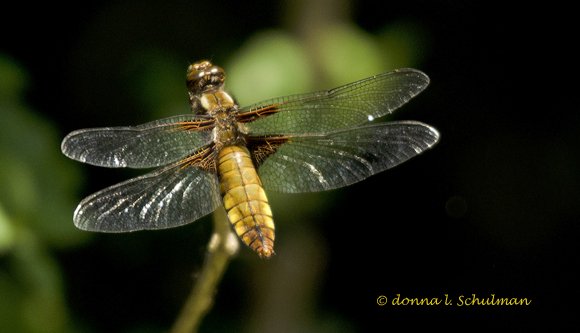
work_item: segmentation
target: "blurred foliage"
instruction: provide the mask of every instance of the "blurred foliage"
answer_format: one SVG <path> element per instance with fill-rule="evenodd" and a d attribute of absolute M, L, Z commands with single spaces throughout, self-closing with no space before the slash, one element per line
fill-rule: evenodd
<path fill-rule="evenodd" d="M 291 92 L 304 92 L 312 90 L 314 80 L 306 52 L 297 39 L 288 33 L 280 30 L 270 30 L 257 33 L 249 38 L 228 62 L 223 65 L 228 76 L 227 89 L 232 92 L 241 105 L 247 105 L 261 100 L 278 96 Z"/>
<path fill-rule="evenodd" d="M 123 70 L 122 80 L 126 83 L 127 91 L 127 97 L 133 101 L 138 107 L 139 112 L 144 113 L 148 118 L 157 119 L 185 113 L 189 112 L 189 106 L 184 81 L 186 64 L 180 64 L 177 60 L 177 56 L 161 50 L 151 50 L 142 51 L 138 54 L 134 54 L 128 60 L 126 65 Z"/>
<path fill-rule="evenodd" d="M 0 332 L 65 332 L 70 329 L 60 269 L 50 250 L 56 248 L 62 249 L 76 246 L 84 240 L 86 235 L 76 231 L 71 222 L 76 199 L 75 193 L 80 180 L 78 170 L 59 153 L 59 139 L 52 125 L 24 104 L 23 97 L 29 80 L 23 69 L 7 57 L 0 55 L 0 120 L 2 127 L 0 138 L 0 251 L 0 295 Z"/>

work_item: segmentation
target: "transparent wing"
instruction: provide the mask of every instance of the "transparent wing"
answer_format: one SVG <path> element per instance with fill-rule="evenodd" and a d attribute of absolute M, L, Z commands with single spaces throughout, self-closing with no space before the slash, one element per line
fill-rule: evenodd
<path fill-rule="evenodd" d="M 418 70 L 410 69 L 401 69 L 368 78 L 331 90 L 307 94 L 284 97 L 265 101 L 243 108 L 238 116 L 239 122 L 247 122 L 247 127 L 251 135 L 289 135 L 307 133 L 322 134 L 363 124 L 391 113 L 405 103 L 425 89 L 429 82 L 428 76 Z"/>
<path fill-rule="evenodd" d="M 106 232 L 124 232 L 148 229 L 160 229 L 174 227 L 192 222 L 214 211 L 221 204 L 218 181 L 216 175 L 198 168 L 181 163 L 178 163 L 139 177 L 123 182 L 100 191 L 84 199 L 75 210 L 74 217 L 74 222 L 77 227 L 84 230 Z"/>
<path fill-rule="evenodd" d="M 69 158 L 93 165 L 108 167 L 121 167 L 144 168 L 162 166 L 176 161 L 190 154 L 199 148 L 211 142 L 211 130 L 214 122 L 206 117 L 194 115 L 179 115 L 132 127 L 117 127 L 86 129 L 78 130 L 71 133 L 64 138 L 61 147 L 62 152 Z"/>
<path fill-rule="evenodd" d="M 292 193 L 320 191 L 343 187 L 355 183 L 375 174 L 395 166 L 417 155 L 433 146 L 438 140 L 439 134 L 435 129 L 423 123 L 410 121 L 386 123 L 339 131 L 325 135 L 294 137 L 290 137 L 287 142 L 279 146 L 275 153 L 266 158 L 258 170 L 265 188 L 269 190 Z"/>

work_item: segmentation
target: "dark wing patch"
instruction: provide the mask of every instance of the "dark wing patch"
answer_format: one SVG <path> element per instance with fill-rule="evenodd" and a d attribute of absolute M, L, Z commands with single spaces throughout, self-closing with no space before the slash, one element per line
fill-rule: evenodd
<path fill-rule="evenodd" d="M 289 137 L 277 136 L 270 137 L 247 137 L 247 146 L 251 154 L 252 158 L 258 167 L 271 155 L 275 153 L 279 147 L 288 141 Z"/>

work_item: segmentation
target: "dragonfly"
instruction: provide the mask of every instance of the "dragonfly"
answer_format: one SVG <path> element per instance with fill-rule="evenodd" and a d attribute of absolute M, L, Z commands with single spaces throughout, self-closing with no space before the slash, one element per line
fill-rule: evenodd
<path fill-rule="evenodd" d="M 270 258 L 274 253 L 275 225 L 266 190 L 287 193 L 319 192 L 348 186 L 402 163 L 434 146 L 439 139 L 439 132 L 430 125 L 415 121 L 374 122 L 379 118 L 390 114 L 426 88 L 429 83 L 428 75 L 414 69 L 401 69 L 377 75 L 329 90 L 270 99 L 241 108 L 224 89 L 226 76 L 223 69 L 206 60 L 191 64 L 187 69 L 186 80 L 191 113 L 169 117 L 136 126 L 93 128 L 73 131 L 63 139 L 61 150 L 69 158 L 96 166 L 114 168 L 156 168 L 148 173 L 106 188 L 83 199 L 74 212 L 73 221 L 78 229 L 101 232 L 126 232 L 170 228 L 191 223 L 223 206 L 233 229 L 241 241 L 263 258 Z"/>

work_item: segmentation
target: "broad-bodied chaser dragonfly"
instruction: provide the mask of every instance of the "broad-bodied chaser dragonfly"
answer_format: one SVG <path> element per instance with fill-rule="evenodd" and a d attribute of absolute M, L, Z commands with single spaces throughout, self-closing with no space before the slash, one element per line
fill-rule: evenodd
<path fill-rule="evenodd" d="M 188 66 L 186 81 L 192 113 L 170 117 L 137 126 L 75 130 L 64 138 L 61 149 L 65 155 L 77 161 L 104 167 L 159 168 L 149 173 L 104 189 L 83 199 L 74 212 L 74 223 L 79 229 L 106 232 L 123 232 L 174 227 L 190 223 L 212 212 L 222 204 L 225 208 L 229 221 L 242 241 L 260 256 L 267 258 L 274 254 L 274 222 L 265 189 L 289 193 L 312 192 L 334 189 L 352 184 L 397 165 L 433 146 L 440 136 L 434 127 L 415 121 L 398 121 L 372 124 L 373 120 L 391 113 L 426 88 L 430 79 L 422 72 L 412 69 L 401 69 L 371 77 L 330 90 L 271 99 L 241 108 L 224 89 L 225 74 L 223 69 L 206 60 Z"/>

